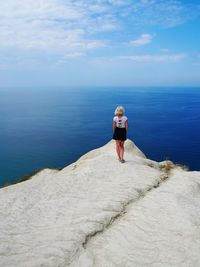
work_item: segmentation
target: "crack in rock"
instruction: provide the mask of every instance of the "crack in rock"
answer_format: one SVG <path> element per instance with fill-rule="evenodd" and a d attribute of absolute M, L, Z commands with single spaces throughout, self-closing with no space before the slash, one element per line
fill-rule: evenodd
<path fill-rule="evenodd" d="M 122 218 L 128 211 L 128 207 L 134 203 L 138 202 L 138 201 L 146 196 L 148 192 L 152 191 L 152 190 L 157 188 L 164 182 L 169 179 L 171 171 L 163 171 L 163 174 L 159 177 L 160 179 L 156 181 L 157 182 L 150 187 L 145 190 L 137 189 L 136 190 L 139 194 L 140 195 L 136 198 L 131 199 L 125 203 L 124 202 L 122 210 L 119 213 L 112 217 L 110 221 L 107 224 L 103 225 L 103 228 L 95 231 L 86 235 L 84 242 L 82 244 L 83 248 L 86 249 L 89 242 L 94 236 L 103 232 L 113 225 L 113 223 L 116 223 L 116 221 Z"/>

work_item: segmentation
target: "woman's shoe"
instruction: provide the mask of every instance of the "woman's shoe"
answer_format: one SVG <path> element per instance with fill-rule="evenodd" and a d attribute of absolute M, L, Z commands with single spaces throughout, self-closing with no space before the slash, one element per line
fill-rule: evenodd
<path fill-rule="evenodd" d="M 122 158 L 121 163 L 125 163 L 125 160 L 123 159 Z"/>

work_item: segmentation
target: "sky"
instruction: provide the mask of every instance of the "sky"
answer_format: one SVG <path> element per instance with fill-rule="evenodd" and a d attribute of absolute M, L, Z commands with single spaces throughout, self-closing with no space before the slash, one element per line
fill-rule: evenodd
<path fill-rule="evenodd" d="M 0 2 L 0 87 L 11 86 L 146 86 L 200 86 L 200 0 L 189 1 L 185 0 L 74 0 L 7 0 Z"/>

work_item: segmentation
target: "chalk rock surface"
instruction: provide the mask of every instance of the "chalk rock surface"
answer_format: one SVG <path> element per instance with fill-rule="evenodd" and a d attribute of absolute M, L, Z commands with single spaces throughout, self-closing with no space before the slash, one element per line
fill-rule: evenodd
<path fill-rule="evenodd" d="M 63 267 L 67 266 L 76 267 L 99 267 L 170 266 L 200 267 L 200 171 L 187 171 L 169 161 L 158 162 L 148 159 L 144 155 L 131 140 L 127 139 L 125 143 L 125 163 L 120 163 L 117 159 L 114 139 L 101 147 L 93 150 L 82 156 L 79 160 L 60 170 L 45 169 L 34 175 L 31 179 L 24 182 L 2 188 L 0 192 L 0 267 Z"/>

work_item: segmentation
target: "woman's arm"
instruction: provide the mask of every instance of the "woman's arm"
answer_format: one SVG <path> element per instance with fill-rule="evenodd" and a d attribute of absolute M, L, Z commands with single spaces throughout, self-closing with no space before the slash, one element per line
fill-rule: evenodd
<path fill-rule="evenodd" d="M 128 131 L 128 119 L 127 121 L 126 119 L 125 124 L 126 131 Z"/>
<path fill-rule="evenodd" d="M 113 133 L 116 127 L 116 121 L 113 121 Z"/>

